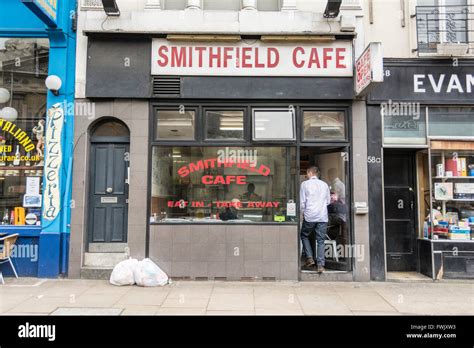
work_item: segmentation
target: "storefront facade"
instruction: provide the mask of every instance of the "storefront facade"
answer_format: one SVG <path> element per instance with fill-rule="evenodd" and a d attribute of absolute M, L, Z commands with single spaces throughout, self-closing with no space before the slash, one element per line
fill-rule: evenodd
<path fill-rule="evenodd" d="M 373 91 L 368 99 L 368 131 L 371 136 L 368 141 L 368 151 L 373 160 L 369 165 L 370 205 L 375 208 L 370 211 L 371 279 L 384 280 L 393 272 L 417 272 L 433 279 L 473 278 L 472 262 L 474 253 L 472 235 L 474 218 L 472 189 L 474 184 L 473 160 L 474 120 L 472 102 L 473 78 L 472 71 L 473 61 L 469 59 L 418 59 L 384 59 L 385 81 Z"/>
<path fill-rule="evenodd" d="M 72 143 L 74 108 L 74 92 L 75 34 L 72 26 L 75 12 L 75 1 L 48 2 L 5 0 L 0 5 L 0 124 L 1 135 L 0 188 L 0 206 L 2 221 L 0 232 L 4 235 L 19 234 L 12 255 L 13 263 L 19 276 L 57 277 L 67 273 L 68 259 L 70 203 L 70 183 L 72 171 Z M 45 79 L 54 74 L 62 84 L 52 93 L 45 85 Z M 3 275 L 8 276 L 13 274 L 7 265 L 2 265 Z"/>
<path fill-rule="evenodd" d="M 184 9 L 168 9 L 170 3 L 129 6 L 120 4 L 121 15 L 102 27 L 91 9 L 84 7 L 78 26 L 85 35 L 77 44 L 85 50 L 78 56 L 76 102 L 94 102 L 96 118 L 78 117 L 75 126 L 76 151 L 73 183 L 76 206 L 72 213 L 70 277 L 106 278 L 115 263 L 129 256 L 140 258 L 149 257 L 174 279 L 281 280 L 313 279 L 318 280 L 368 280 L 368 241 L 367 215 L 356 215 L 352 209 L 354 200 L 367 202 L 366 182 L 354 186 L 353 177 L 366 175 L 366 127 L 364 102 L 354 100 L 353 60 L 363 50 L 354 38 L 355 27 L 342 32 L 340 19 L 330 19 L 331 35 L 327 35 L 328 22 L 321 16 L 321 23 L 308 20 L 310 11 L 299 11 L 293 3 L 289 12 L 272 9 L 266 12 L 259 7 L 216 11 L 195 4 Z M 310 165 L 320 166 L 322 178 L 331 186 L 335 198 L 327 247 L 327 272 L 322 276 L 300 270 L 299 187 Z M 300 28 L 290 28 L 295 16 L 300 18 Z M 230 18 L 227 26 L 222 28 L 220 16 Z M 277 36 L 285 27 L 289 36 Z"/>

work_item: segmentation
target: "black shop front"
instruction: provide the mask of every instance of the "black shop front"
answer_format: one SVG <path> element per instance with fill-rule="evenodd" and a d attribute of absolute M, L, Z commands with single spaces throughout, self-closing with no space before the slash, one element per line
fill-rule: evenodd
<path fill-rule="evenodd" d="M 371 268 L 371 278 L 375 280 L 388 279 L 400 272 L 420 274 L 433 279 L 474 278 L 474 242 L 472 233 L 474 224 L 474 117 L 473 98 L 474 80 L 472 60 L 439 60 L 423 59 L 409 60 L 385 59 L 384 64 L 386 80 L 372 92 L 368 100 L 368 147 L 370 156 L 373 160 L 369 162 L 369 201 L 372 207 L 378 207 L 370 212 Z"/>

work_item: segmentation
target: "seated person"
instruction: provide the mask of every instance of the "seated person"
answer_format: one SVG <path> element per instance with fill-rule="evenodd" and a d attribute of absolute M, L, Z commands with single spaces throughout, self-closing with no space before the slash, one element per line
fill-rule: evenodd
<path fill-rule="evenodd" d="M 231 205 L 224 208 L 224 211 L 220 212 L 219 214 L 219 218 L 223 221 L 234 220 L 238 219 L 238 208 L 240 205 L 240 200 L 234 198 L 231 202 Z"/>
<path fill-rule="evenodd" d="M 240 194 L 240 199 L 245 201 L 260 200 L 263 198 L 255 192 L 255 186 L 253 183 L 249 183 L 247 187 L 247 192 L 246 192 L 241 195 Z"/>
<path fill-rule="evenodd" d="M 331 202 L 328 206 L 328 216 L 329 220 L 328 227 L 328 234 L 331 239 L 336 240 L 340 244 L 346 244 L 346 233 L 347 211 L 347 207 L 339 198 L 337 194 L 333 191 L 331 194 Z"/>

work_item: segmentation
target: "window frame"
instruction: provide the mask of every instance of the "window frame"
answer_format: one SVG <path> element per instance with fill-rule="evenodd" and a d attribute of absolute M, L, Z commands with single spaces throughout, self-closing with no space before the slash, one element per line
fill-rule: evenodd
<path fill-rule="evenodd" d="M 291 225 L 293 226 L 299 224 L 299 207 L 297 203 L 296 221 L 275 222 L 275 221 L 236 222 L 222 221 L 218 223 L 212 222 L 197 222 L 193 221 L 175 222 L 155 222 L 150 221 L 151 211 L 152 190 L 153 152 L 153 148 L 183 147 L 186 148 L 200 147 L 205 148 L 217 148 L 222 146 L 226 146 L 226 144 L 202 144 L 196 145 L 184 144 L 170 144 L 152 143 L 149 148 L 148 175 L 147 204 L 147 224 L 151 226 L 156 225 L 218 225 L 234 225 L 238 226 L 247 225 Z M 299 171 L 300 165 L 298 158 L 299 158 L 299 146 L 296 144 L 277 144 L 258 144 L 242 145 L 242 147 L 249 147 L 257 149 L 259 148 L 270 147 L 283 148 L 293 150 L 296 156 L 294 169 Z M 299 186 L 294 186 L 296 203 L 299 199 Z M 232 147 L 238 146 L 241 144 L 237 144 L 227 144 L 227 146 Z M 293 179 L 291 173 L 289 179 Z"/>
<path fill-rule="evenodd" d="M 173 143 L 192 142 L 196 142 L 200 140 L 199 137 L 198 125 L 200 124 L 200 118 L 199 107 L 191 105 L 185 106 L 185 111 L 194 111 L 194 129 L 193 131 L 194 135 L 194 139 L 182 139 L 160 138 L 158 136 L 158 111 L 179 111 L 179 108 L 183 105 L 169 106 L 162 106 L 164 107 L 154 105 L 152 108 L 152 118 L 151 116 L 152 128 L 152 142 L 169 142 Z"/>
<path fill-rule="evenodd" d="M 164 222 L 158 223 L 150 222 L 151 202 L 152 158 L 152 146 L 181 146 L 185 147 L 198 146 L 232 146 L 239 145 L 244 147 L 261 146 L 296 146 L 297 173 L 300 171 L 300 148 L 304 146 L 309 147 L 323 147 L 327 146 L 348 147 L 349 151 L 351 197 L 353 197 L 354 184 L 353 177 L 354 156 L 352 142 L 352 127 L 347 127 L 352 121 L 352 103 L 347 101 L 323 102 L 293 101 L 275 101 L 269 100 L 265 101 L 255 100 L 244 101 L 236 100 L 225 101 L 174 99 L 153 99 L 149 100 L 149 127 L 150 131 L 148 136 L 147 173 L 147 212 L 146 223 L 148 227 L 154 225 L 209 225 L 213 223 L 180 222 Z M 198 139 L 193 141 L 187 140 L 156 140 L 154 136 L 154 129 L 155 110 L 176 110 L 181 104 L 188 108 L 197 108 L 201 128 L 203 125 L 202 110 L 206 108 L 214 108 L 218 109 L 231 108 L 235 109 L 240 108 L 246 109 L 246 119 L 248 123 L 247 136 L 246 141 L 237 143 L 226 141 L 204 142 L 201 137 L 202 131 L 197 134 Z M 296 140 L 291 142 L 286 141 L 251 141 L 251 114 L 253 109 L 284 109 L 293 104 L 296 115 Z M 319 142 L 313 141 L 301 141 L 301 116 L 303 110 L 337 110 L 344 111 L 346 116 L 346 130 L 347 137 L 346 141 L 323 141 Z M 300 222 L 257 222 L 255 223 L 247 223 L 244 225 L 296 225 Z M 218 225 L 234 225 L 238 226 L 244 224 L 223 222 Z M 351 208 L 350 217 L 354 220 L 354 212 Z M 297 203 L 297 217 L 300 213 L 300 209 Z M 299 202 L 299 190 L 296 198 Z"/>
<path fill-rule="evenodd" d="M 270 108 L 260 107 L 253 107 L 251 111 L 251 141 L 259 144 L 264 142 L 275 143 L 275 142 L 280 143 L 297 143 L 298 138 L 297 133 L 297 112 L 296 108 L 274 108 L 268 107 Z M 279 112 L 292 112 L 292 118 L 293 138 L 267 138 L 255 139 L 255 118 L 256 112 L 260 112 L 258 111 L 270 112 L 274 111 Z"/>
<path fill-rule="evenodd" d="M 345 143 L 350 143 L 349 122 L 349 114 L 346 108 L 331 108 L 305 107 L 301 107 L 299 114 L 298 122 L 300 126 L 300 142 L 304 144 L 312 143 L 319 144 L 328 143 L 332 144 Z M 304 139 L 304 116 L 305 112 L 342 112 L 344 117 L 344 139 Z"/>
<path fill-rule="evenodd" d="M 202 118 L 201 116 L 202 121 L 201 125 L 202 133 L 202 140 L 204 144 L 211 145 L 216 144 L 222 142 L 233 144 L 244 144 L 249 143 L 250 138 L 249 137 L 250 126 L 248 118 L 248 108 L 240 106 L 233 107 L 231 106 L 226 106 L 222 107 L 216 106 L 202 106 Z M 230 138 L 220 139 L 208 139 L 207 136 L 208 127 L 207 112 L 209 111 L 239 111 L 243 112 L 243 135 L 242 139 L 234 139 Z"/>

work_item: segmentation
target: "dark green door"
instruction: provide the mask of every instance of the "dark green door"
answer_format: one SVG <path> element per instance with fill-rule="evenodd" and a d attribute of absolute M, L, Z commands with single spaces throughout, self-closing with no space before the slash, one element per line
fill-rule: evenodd
<path fill-rule="evenodd" d="M 128 163 L 127 159 L 129 150 L 129 143 L 91 143 L 91 161 L 90 178 L 89 201 L 89 243 L 102 243 L 123 242 L 127 242 L 128 200 Z"/>

